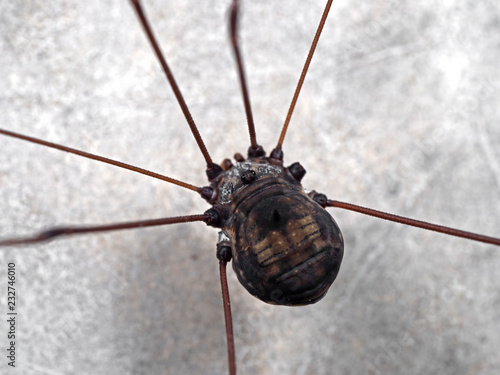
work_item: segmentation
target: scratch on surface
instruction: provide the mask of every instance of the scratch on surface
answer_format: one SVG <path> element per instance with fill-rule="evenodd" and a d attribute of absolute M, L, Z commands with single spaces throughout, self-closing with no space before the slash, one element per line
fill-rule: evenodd
<path fill-rule="evenodd" d="M 373 52 L 365 56 L 364 55 L 362 59 L 358 64 L 352 61 L 345 65 L 339 68 L 339 72 L 342 73 L 354 71 L 357 71 L 364 67 L 378 64 L 390 59 L 393 59 L 408 55 L 414 55 L 425 52 L 433 48 L 421 43 L 410 43 L 412 44 L 400 45 L 392 47 Z"/>
<path fill-rule="evenodd" d="M 496 182 L 497 188 L 500 188 L 500 165 L 498 161 L 499 157 L 495 157 L 495 152 L 491 144 L 491 140 L 486 133 L 486 129 L 482 126 L 478 124 L 477 127 L 477 132 L 479 140 L 479 143 L 488 161 L 487 165 L 488 165 L 493 174 L 495 182 Z"/>
<path fill-rule="evenodd" d="M 446 160 L 438 160 L 434 166 L 430 169 L 423 176 L 411 189 L 410 193 L 406 199 L 404 206 L 405 210 L 409 211 L 414 208 L 417 200 L 422 194 L 422 193 L 428 189 L 430 182 L 434 179 L 436 175 L 442 171 L 447 164 Z"/>
<path fill-rule="evenodd" d="M 358 285 L 365 276 L 368 270 L 376 259 L 380 257 L 380 253 L 384 250 L 384 246 L 380 245 L 368 252 L 368 255 L 364 259 L 362 264 L 353 275 L 350 275 L 350 281 L 347 287 L 344 292 L 336 302 L 334 307 L 339 311 L 343 310 L 345 305 L 351 301 L 355 291 Z M 375 243 L 378 244 L 382 244 L 384 243 L 383 239 L 387 237 L 389 233 L 396 229 L 393 228 L 387 231 L 380 231 L 378 236 L 368 243 L 371 244 Z M 360 250 L 360 254 L 366 254 L 367 249 L 370 245 L 364 247 Z"/>

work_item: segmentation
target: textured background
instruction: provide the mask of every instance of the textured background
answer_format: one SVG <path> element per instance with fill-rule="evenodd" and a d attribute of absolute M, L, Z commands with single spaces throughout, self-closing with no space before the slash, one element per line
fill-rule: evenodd
<path fill-rule="evenodd" d="M 286 164 L 299 160 L 309 170 L 303 183 L 334 198 L 442 224 L 499 236 L 500 223 L 500 12 L 495 1 L 335 1 L 284 145 Z M 346 238 L 344 262 L 339 277 L 324 300 L 310 307 L 292 308 L 267 306 L 249 295 L 230 274 L 239 374 L 499 374 L 500 322 L 500 249 L 331 209 Z M 198 223 L 159 228 L 77 237 L 29 247 L 0 250 L 0 348 L 6 347 L 5 300 L 6 262 L 16 261 L 18 275 L 18 370 L 25 374 L 225 374 L 227 370 L 224 325 L 215 254 L 216 231 Z M 127 1 L 0 2 L 0 126 L 137 165 L 199 185 L 205 184 L 204 163 Z M 125 171 L 0 136 L 0 236 L 22 235 L 58 224 L 105 223 L 203 212 L 208 206 L 192 192 Z M 234 65 L 227 41 L 226 13 L 229 1 L 147 1 L 146 9 L 215 162 L 247 149 L 248 141 Z M 274 146 L 308 48 L 325 1 L 247 1 L 243 5 L 242 40 L 259 139 L 268 152 Z M 4 372 L 6 359 L 1 357 L 0 367 Z"/>

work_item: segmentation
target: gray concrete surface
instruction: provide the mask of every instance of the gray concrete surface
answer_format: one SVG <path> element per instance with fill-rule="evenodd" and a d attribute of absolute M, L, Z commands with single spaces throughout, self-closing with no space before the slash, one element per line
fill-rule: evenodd
<path fill-rule="evenodd" d="M 303 183 L 334 198 L 490 235 L 500 235 L 500 12 L 495 1 L 335 1 L 285 143 L 286 162 L 301 161 L 308 171 Z M 500 374 L 500 293 L 500 249 L 331 209 L 346 238 L 345 259 L 339 277 L 325 298 L 314 306 L 295 308 L 267 306 L 249 295 L 230 274 L 239 374 Z M 161 228 L 71 238 L 44 245 L 0 250 L 0 348 L 6 348 L 6 262 L 15 261 L 17 269 L 18 322 L 17 374 L 225 374 L 227 370 L 223 316 L 215 255 L 216 231 L 195 223 Z M 137 165 L 199 185 L 205 184 L 204 163 L 127 1 L 94 1 L 0 2 L 0 126 Z M 23 235 L 58 224 L 105 223 L 203 212 L 208 206 L 193 193 L 145 177 L 0 136 L 0 236 Z M 247 149 L 248 141 L 235 71 L 227 40 L 226 12 L 229 1 L 147 1 L 147 10 L 211 154 L 217 161 Z M 269 152 L 274 144 L 325 1 L 247 1 L 243 3 L 242 40 L 259 140 Z M 4 356 L 0 357 L 0 373 L 8 373 Z"/>

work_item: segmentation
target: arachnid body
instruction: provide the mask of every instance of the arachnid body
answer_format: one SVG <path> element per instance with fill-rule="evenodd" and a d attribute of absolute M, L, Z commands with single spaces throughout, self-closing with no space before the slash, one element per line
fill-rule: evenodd
<path fill-rule="evenodd" d="M 225 245 L 232 256 L 232 266 L 240 282 L 251 294 L 265 302 L 273 304 L 294 306 L 314 303 L 323 298 L 338 274 L 343 255 L 343 239 L 339 228 L 327 211 L 315 199 L 317 192 L 306 193 L 300 183 L 306 171 L 297 162 L 286 168 L 271 164 L 272 159 L 264 156 L 252 157 L 231 167 L 211 183 L 218 195 L 209 200 L 213 205 L 212 210 L 219 212 L 222 229 L 219 236 L 218 249 Z"/>
<path fill-rule="evenodd" d="M 498 124 L 499 87 L 497 10 L 493 2 L 467 2 L 462 5 L 408 4 L 399 2 L 339 3 L 333 6 L 284 145 L 287 162 L 298 160 L 308 170 L 303 186 L 349 201 L 492 235 L 499 229 Z M 415 373 L 498 373 L 498 250 L 486 246 L 331 209 L 347 240 L 343 268 L 330 293 L 317 305 L 292 309 L 266 305 L 248 295 L 230 272 L 239 373 Z M 18 264 L 21 344 L 19 362 L 27 366 L 25 373 L 225 373 L 227 365 L 224 330 L 214 249 L 217 238 L 213 229 L 194 223 L 161 228 L 71 238 L 32 248 L 1 250 L 0 255 Z M 54 2 L 47 6 L 20 2 L 2 5 L 2 123 L 9 128 L 139 165 L 200 185 L 206 181 L 203 162 L 127 2 Z M 0 138 L 2 187 L 1 232 L 20 234 L 61 223 L 97 223 L 203 212 L 207 207 L 199 197 L 176 187 L 36 146 Z M 191 6 L 156 2 L 145 6 L 215 161 L 246 149 L 248 141 L 233 63 L 227 43 L 226 3 L 202 2 Z M 311 4 L 243 3 L 241 35 L 259 140 L 268 150 L 275 141 L 324 3 Z"/>

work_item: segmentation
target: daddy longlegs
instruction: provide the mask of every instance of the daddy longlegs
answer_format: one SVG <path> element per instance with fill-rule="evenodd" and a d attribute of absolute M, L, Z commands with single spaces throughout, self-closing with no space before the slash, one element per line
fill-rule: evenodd
<path fill-rule="evenodd" d="M 320 45 L 298 107 L 285 149 L 288 164 L 298 159 L 308 170 L 303 185 L 342 199 L 445 224 L 493 235 L 498 225 L 498 186 L 495 171 L 495 126 L 483 120 L 496 102 L 498 77 L 491 65 L 491 37 L 477 43 L 457 11 L 434 9 L 435 14 L 453 15 L 454 27 L 439 28 L 439 21 L 424 29 L 404 29 L 425 19 L 425 6 L 375 4 L 365 11 L 346 5 L 333 9 Z M 326 298 L 317 305 L 293 309 L 269 307 L 250 297 L 234 279 L 231 283 L 239 372 L 329 373 L 333 371 L 413 373 L 447 371 L 457 373 L 492 372 L 499 367 L 494 355 L 497 254 L 485 246 L 331 210 L 346 236 L 346 254 L 340 275 Z M 21 309 L 25 319 L 22 343 L 27 373 L 91 373 L 223 373 L 227 371 L 224 331 L 214 255 L 215 231 L 193 224 L 160 229 L 67 239 L 32 248 L 1 251 L 8 258 L 14 256 L 19 266 Z M 56 4 L 48 8 L 8 10 L 10 28 L 4 78 L 11 89 L 3 116 L 11 129 L 143 166 L 203 186 L 203 165 L 180 116 L 128 4 L 83 6 Z M 203 212 L 207 205 L 183 191 L 87 161 L 2 138 L 6 206 L 2 234 L 26 234 L 61 223 L 96 223 Z M 198 117 L 213 127 L 206 142 L 216 162 L 236 151 L 244 152 L 248 144 L 234 67 L 227 46 L 225 5 L 208 9 L 191 7 L 179 26 L 180 9 L 145 4 L 169 60 L 181 67 L 173 70 L 186 97 L 192 89 L 193 105 L 201 107 Z M 277 136 L 271 121 L 279 128 L 313 32 L 297 35 L 303 24 L 313 29 L 324 5 L 290 5 L 288 10 L 270 10 L 271 5 L 248 4 L 244 7 L 241 34 L 254 111 L 272 119 L 257 121 L 258 136 L 269 153 Z M 447 63 L 462 63 L 461 71 L 449 72 L 437 48 L 451 48 Z M 200 45 L 208 30 L 218 31 L 215 45 Z M 284 46 L 297 38 L 303 41 L 303 54 Z M 196 28 L 184 25 L 192 18 L 200 33 L 185 41 Z M 258 21 L 271 24 L 280 23 L 267 30 L 257 28 Z M 477 74 L 470 73 L 472 62 L 482 61 Z M 137 83 L 127 82 L 130 70 L 139 76 Z M 78 41 L 67 36 L 79 24 Z M 410 332 L 413 342 L 400 341 L 403 332 Z M 343 24 L 346 12 L 354 14 L 352 23 Z M 209 24 L 209 11 L 219 16 Z M 454 96 L 464 85 L 470 91 Z M 13 112 L 23 114 L 10 124 Z M 451 81 L 460 72 L 461 82 Z M 220 99 L 225 89 L 229 99 Z"/>

